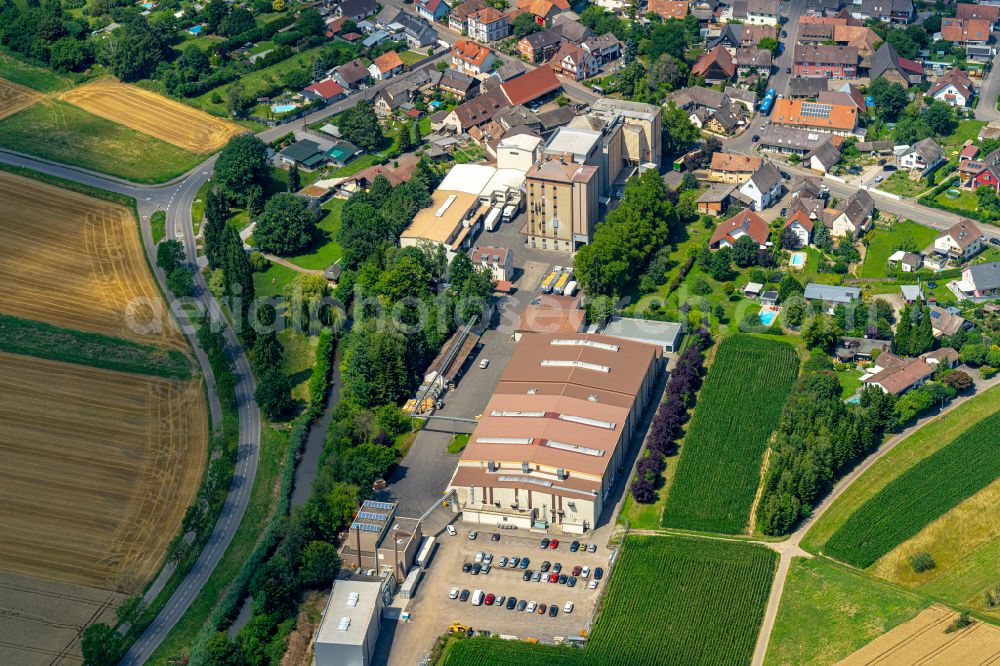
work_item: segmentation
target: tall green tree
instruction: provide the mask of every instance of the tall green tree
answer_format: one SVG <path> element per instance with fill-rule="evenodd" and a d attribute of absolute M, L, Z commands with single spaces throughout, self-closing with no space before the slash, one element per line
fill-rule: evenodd
<path fill-rule="evenodd" d="M 374 151 L 383 143 L 384 137 L 373 106 L 369 102 L 360 101 L 353 107 L 344 112 L 340 117 L 338 126 L 345 139 L 366 151 Z"/>
<path fill-rule="evenodd" d="M 114 666 L 121 656 L 122 642 L 121 636 L 109 626 L 103 623 L 95 623 L 84 629 L 81 641 L 81 649 L 85 664 L 89 666 Z"/>
<path fill-rule="evenodd" d="M 356 402 L 363 407 L 372 407 L 389 403 L 397 403 L 409 393 L 411 376 L 406 363 L 407 348 L 404 336 L 396 331 L 382 330 L 374 322 L 350 336 L 350 343 L 345 354 L 344 380 Z"/>
<path fill-rule="evenodd" d="M 209 191 L 206 197 L 204 212 L 205 221 L 204 228 L 204 249 L 210 268 L 214 269 L 222 267 L 222 248 L 224 240 L 224 232 L 229 214 L 229 209 L 223 197 L 216 193 L 214 189 Z"/>
<path fill-rule="evenodd" d="M 298 166 L 297 164 L 293 164 L 289 169 L 288 178 L 288 192 L 293 193 L 298 192 L 301 188 L 301 177 Z"/>
<path fill-rule="evenodd" d="M 231 139 L 222 150 L 215 164 L 214 177 L 218 186 L 227 197 L 243 204 L 253 184 L 263 187 L 270 179 L 271 167 L 268 155 L 268 145 L 253 134 L 244 134 Z"/>
<path fill-rule="evenodd" d="M 258 217 L 254 231 L 254 243 L 263 251 L 283 256 L 292 255 L 303 250 L 310 245 L 314 237 L 316 226 L 316 218 L 303 199 L 290 193 L 278 193 L 270 198 L 265 205 L 264 210 Z"/>

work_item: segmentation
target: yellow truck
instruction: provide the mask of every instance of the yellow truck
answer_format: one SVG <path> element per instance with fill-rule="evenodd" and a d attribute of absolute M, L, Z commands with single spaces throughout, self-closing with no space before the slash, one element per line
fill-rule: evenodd
<path fill-rule="evenodd" d="M 565 288 L 570 280 L 572 273 L 570 268 L 565 268 L 559 276 L 553 288 L 554 293 L 561 295 L 564 293 Z"/>
<path fill-rule="evenodd" d="M 562 274 L 562 267 L 556 265 L 541 283 L 540 287 L 541 293 L 551 293 L 556 282 Z"/>

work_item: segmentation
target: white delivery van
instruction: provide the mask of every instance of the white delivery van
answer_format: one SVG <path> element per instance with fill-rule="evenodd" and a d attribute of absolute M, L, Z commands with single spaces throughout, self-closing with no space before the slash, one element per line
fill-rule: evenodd
<path fill-rule="evenodd" d="M 482 605 L 485 596 L 482 590 L 477 589 L 473 592 L 472 599 L 472 605 L 477 606 Z"/>
<path fill-rule="evenodd" d="M 517 206 L 513 205 L 507 205 L 503 210 L 502 222 L 507 223 L 512 221 L 515 216 L 517 212 Z"/>
<path fill-rule="evenodd" d="M 491 208 L 485 219 L 485 228 L 487 232 L 494 232 L 499 225 L 502 213 L 502 209 L 498 207 Z"/>

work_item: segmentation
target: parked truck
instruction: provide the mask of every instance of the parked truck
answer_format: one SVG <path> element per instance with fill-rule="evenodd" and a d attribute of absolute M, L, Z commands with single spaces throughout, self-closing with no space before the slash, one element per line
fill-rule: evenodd
<path fill-rule="evenodd" d="M 507 206 L 503 209 L 502 222 L 507 223 L 511 222 L 517 213 L 518 207 L 512 204 Z"/>
<path fill-rule="evenodd" d="M 416 565 L 422 568 L 427 568 L 428 565 L 433 556 L 436 546 L 436 537 L 428 536 L 422 542 L 416 558 Z"/>
<path fill-rule="evenodd" d="M 499 226 L 502 213 L 502 209 L 498 207 L 491 208 L 485 219 L 485 228 L 487 232 L 493 232 Z"/>
<path fill-rule="evenodd" d="M 553 289 L 555 293 L 561 295 L 564 293 L 565 287 L 569 282 L 572 274 L 572 269 L 568 267 L 563 270 L 563 271 L 559 277 L 558 277 Z"/>
<path fill-rule="evenodd" d="M 570 297 L 576 293 L 578 284 L 575 280 L 572 280 L 568 284 L 567 282 L 562 295 Z"/>
<path fill-rule="evenodd" d="M 541 293 L 551 293 L 556 282 L 560 276 L 563 268 L 559 266 L 555 266 L 549 274 L 545 277 L 540 286 Z"/>

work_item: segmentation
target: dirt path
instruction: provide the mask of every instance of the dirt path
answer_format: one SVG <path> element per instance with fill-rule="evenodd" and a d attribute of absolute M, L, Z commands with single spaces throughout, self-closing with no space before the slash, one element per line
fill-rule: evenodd
<path fill-rule="evenodd" d="M 325 271 L 316 269 L 305 269 L 277 256 L 268 254 L 264 254 L 263 256 L 270 261 L 283 266 L 297 272 L 312 275 L 322 275 Z"/>
<path fill-rule="evenodd" d="M 776 618 L 792 558 L 797 557 L 812 558 L 811 554 L 801 549 L 800 544 L 804 536 L 808 531 L 830 507 L 859 478 L 881 458 L 903 441 L 929 423 L 950 412 L 973 397 L 979 396 L 987 390 L 1000 384 L 1000 374 L 988 380 L 975 379 L 976 392 L 958 397 L 941 411 L 919 418 L 914 424 L 884 441 L 878 449 L 837 483 L 829 494 L 806 520 L 790 535 L 789 539 L 779 544 L 764 544 L 777 550 L 781 557 L 761 627 L 751 666 L 762 666 L 764 661 Z"/>

